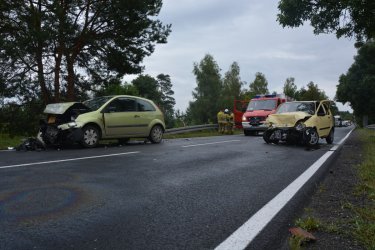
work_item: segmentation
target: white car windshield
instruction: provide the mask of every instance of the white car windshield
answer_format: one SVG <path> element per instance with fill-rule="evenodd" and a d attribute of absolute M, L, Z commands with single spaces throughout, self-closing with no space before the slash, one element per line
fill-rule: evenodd
<path fill-rule="evenodd" d="M 278 114 L 292 112 L 305 112 L 311 115 L 313 115 L 315 112 L 315 102 L 288 102 L 281 104 L 276 112 Z"/>

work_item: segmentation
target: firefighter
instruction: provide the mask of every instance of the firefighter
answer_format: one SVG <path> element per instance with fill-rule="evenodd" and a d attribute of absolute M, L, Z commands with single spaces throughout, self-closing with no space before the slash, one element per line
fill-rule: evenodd
<path fill-rule="evenodd" d="M 232 112 L 227 109 L 225 111 L 226 116 L 226 120 L 225 133 L 228 134 L 233 134 L 234 117 L 234 116 L 233 112 Z"/>
<path fill-rule="evenodd" d="M 220 108 L 220 110 L 217 115 L 218 125 L 218 132 L 220 133 L 224 133 L 225 119 L 225 115 L 222 108 L 221 110 Z"/>

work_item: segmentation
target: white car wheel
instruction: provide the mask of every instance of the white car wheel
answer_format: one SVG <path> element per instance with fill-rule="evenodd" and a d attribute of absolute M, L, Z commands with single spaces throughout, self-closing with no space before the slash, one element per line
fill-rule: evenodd
<path fill-rule="evenodd" d="M 82 143 L 84 147 L 91 148 L 95 147 L 98 145 L 100 137 L 99 130 L 94 126 L 88 125 L 83 128 L 83 138 Z"/>

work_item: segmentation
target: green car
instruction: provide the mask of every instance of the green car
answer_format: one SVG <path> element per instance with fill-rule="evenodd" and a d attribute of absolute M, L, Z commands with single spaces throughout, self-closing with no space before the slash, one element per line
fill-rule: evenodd
<path fill-rule="evenodd" d="M 47 119 L 41 122 L 38 138 L 47 145 L 57 145 L 79 142 L 85 147 L 91 148 L 96 147 L 101 139 L 118 139 L 124 143 L 133 137 L 142 138 L 147 138 L 153 143 L 160 143 L 162 139 L 165 128 L 164 118 L 163 114 L 157 106 L 150 100 L 139 97 L 124 95 L 118 95 L 116 96 L 104 96 L 88 100 L 82 103 L 78 102 L 56 103 L 47 105 L 44 111 L 47 115 Z"/>

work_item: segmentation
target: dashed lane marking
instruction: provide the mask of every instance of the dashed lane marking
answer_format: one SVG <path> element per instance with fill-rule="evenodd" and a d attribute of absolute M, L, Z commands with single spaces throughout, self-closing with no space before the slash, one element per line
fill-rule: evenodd
<path fill-rule="evenodd" d="M 75 161 L 91 159 L 101 158 L 118 156 L 125 155 L 141 153 L 139 151 L 135 151 L 133 152 L 128 152 L 112 154 L 103 155 L 93 156 L 84 157 L 67 159 L 56 160 L 39 162 L 28 163 L 12 165 L 2 166 L 0 166 L 0 169 L 13 168 L 26 166 L 39 165 L 54 163 L 59 163 L 64 162 Z"/>

